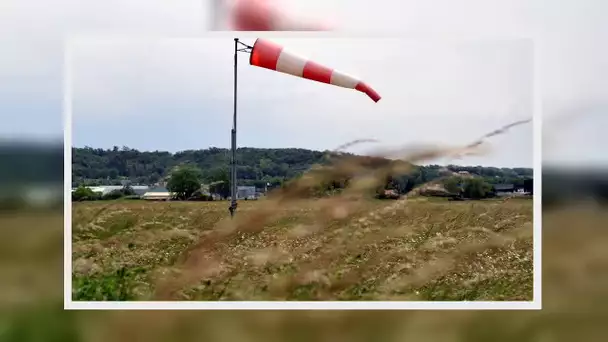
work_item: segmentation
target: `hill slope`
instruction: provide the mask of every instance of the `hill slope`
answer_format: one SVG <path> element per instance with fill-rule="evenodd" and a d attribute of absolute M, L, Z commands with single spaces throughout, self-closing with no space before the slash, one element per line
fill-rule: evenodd
<path fill-rule="evenodd" d="M 116 147 L 107 150 L 87 147 L 83 148 L 73 148 L 73 156 L 72 165 L 74 185 L 81 184 L 93 185 L 98 184 L 119 184 L 120 180 L 127 179 L 139 184 L 149 184 L 157 182 L 167 175 L 171 168 L 182 163 L 193 163 L 202 169 L 204 176 L 208 177 L 228 167 L 230 159 L 229 150 L 212 147 L 208 149 L 191 150 L 174 153 L 159 151 L 140 151 L 126 147 L 120 148 Z M 237 155 L 239 184 L 262 186 L 267 183 L 279 184 L 283 181 L 294 177 L 308 169 L 314 164 L 323 162 L 326 152 L 292 148 L 276 149 L 250 148 L 238 148 Z M 474 166 L 461 167 L 452 165 L 447 167 L 452 171 L 467 171 L 485 177 L 492 183 L 521 183 L 526 178 L 532 177 L 532 168 L 501 168 Z M 436 165 L 418 167 L 409 177 L 408 181 L 411 185 L 427 182 L 439 177 L 441 167 Z"/>

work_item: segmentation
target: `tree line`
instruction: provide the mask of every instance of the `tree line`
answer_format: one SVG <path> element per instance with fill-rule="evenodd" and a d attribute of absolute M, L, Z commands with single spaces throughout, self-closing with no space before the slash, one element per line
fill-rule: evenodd
<path fill-rule="evenodd" d="M 166 180 L 173 167 L 190 163 L 200 169 L 202 179 L 212 181 L 225 172 L 230 162 L 230 154 L 228 149 L 217 148 L 213 147 L 199 150 L 190 150 L 173 153 L 162 151 L 140 151 L 126 147 L 107 149 L 86 147 L 72 149 L 73 153 L 72 162 L 73 186 L 115 185 L 122 184 L 121 181 L 128 180 L 133 184 L 149 185 Z M 261 187 L 268 183 L 276 187 L 286 180 L 292 178 L 308 169 L 311 165 L 321 162 L 324 157 L 324 152 L 292 148 L 284 149 L 238 148 L 237 156 L 239 184 Z"/>
<path fill-rule="evenodd" d="M 167 182 L 167 187 L 184 199 L 196 194 L 197 182 L 209 184 L 211 192 L 225 195 L 229 193 L 229 170 L 230 150 L 213 147 L 199 150 L 190 150 L 174 153 L 163 151 L 140 151 L 126 147 L 116 147 L 110 149 L 90 148 L 73 148 L 72 169 L 74 186 L 114 185 L 121 184 L 127 179 L 130 184 L 149 185 L 162 181 Z M 249 148 L 238 148 L 237 153 L 237 173 L 239 185 L 248 185 L 263 188 L 270 184 L 270 188 L 283 186 L 316 164 L 326 164 L 329 151 L 317 151 L 293 148 L 277 149 Z M 445 177 L 445 170 L 456 173 L 465 171 L 476 176 L 483 181 L 481 188 L 488 190 L 494 184 L 513 184 L 517 187 L 523 187 L 525 181 L 532 179 L 532 168 L 507 168 L 447 165 L 447 167 L 436 165 L 415 166 L 410 173 L 389 178 L 385 187 L 399 193 L 407 193 L 419 185 Z M 347 180 L 336 180 L 325 185 L 317 191 L 324 192 L 338 190 L 346 185 Z M 182 189 L 185 183 L 190 184 L 187 191 Z M 183 180 L 177 181 L 180 176 Z"/>

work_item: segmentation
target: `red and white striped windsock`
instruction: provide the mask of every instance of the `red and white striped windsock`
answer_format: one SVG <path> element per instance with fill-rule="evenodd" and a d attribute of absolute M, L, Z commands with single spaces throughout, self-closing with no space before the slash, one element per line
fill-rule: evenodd
<path fill-rule="evenodd" d="M 330 27 L 319 22 L 310 22 L 299 17 L 286 13 L 276 1 L 268 0 L 232 0 L 232 5 L 229 16 L 232 29 L 239 31 L 308 31 L 329 30 Z"/>
<path fill-rule="evenodd" d="M 331 69 L 287 51 L 281 46 L 264 39 L 257 39 L 253 47 L 250 58 L 250 64 L 256 66 L 276 71 L 311 80 L 351 89 L 355 89 L 368 95 L 374 102 L 378 102 L 382 97 L 365 83 L 353 77 L 333 69 Z"/>

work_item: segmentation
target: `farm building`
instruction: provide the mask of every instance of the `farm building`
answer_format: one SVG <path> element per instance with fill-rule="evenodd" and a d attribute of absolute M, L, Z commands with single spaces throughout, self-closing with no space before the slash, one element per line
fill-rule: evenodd
<path fill-rule="evenodd" d="M 133 186 L 130 188 L 132 188 L 135 194 L 136 195 L 141 197 L 143 195 L 150 190 L 150 187 L 146 186 Z"/>
<path fill-rule="evenodd" d="M 494 187 L 495 192 L 496 196 L 508 196 L 513 194 L 515 190 L 515 186 L 512 184 L 495 184 Z"/>
<path fill-rule="evenodd" d="M 237 199 L 243 199 L 248 200 L 253 199 L 257 199 L 257 195 L 255 186 L 238 186 L 237 189 Z"/>
<path fill-rule="evenodd" d="M 146 192 L 142 195 L 141 196 L 142 199 L 147 200 L 155 200 L 166 201 L 171 199 L 172 198 L 172 194 L 169 190 L 164 187 L 157 187 Z"/>

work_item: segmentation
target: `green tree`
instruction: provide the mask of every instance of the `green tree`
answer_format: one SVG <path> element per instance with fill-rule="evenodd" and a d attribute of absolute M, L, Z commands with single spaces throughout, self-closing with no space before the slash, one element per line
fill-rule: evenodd
<path fill-rule="evenodd" d="M 478 178 L 471 178 L 465 180 L 464 185 L 464 196 L 468 198 L 475 199 L 479 199 L 486 198 L 491 190 L 491 185 L 487 183 L 482 179 Z"/>
<path fill-rule="evenodd" d="M 528 179 L 524 179 L 523 186 L 525 192 L 533 193 L 533 179 L 529 178 Z"/>
<path fill-rule="evenodd" d="M 167 189 L 175 194 L 176 199 L 185 200 L 192 196 L 201 186 L 201 170 L 192 165 L 182 165 L 177 167 L 171 172 L 167 185 Z"/>
<path fill-rule="evenodd" d="M 72 200 L 74 201 L 78 201 L 97 200 L 101 198 L 99 194 L 91 190 L 90 188 L 82 186 L 80 186 L 72 192 Z"/>
<path fill-rule="evenodd" d="M 444 187 L 449 193 L 454 194 L 460 194 L 461 190 L 460 186 L 462 182 L 462 178 L 460 177 L 453 176 L 446 179 L 443 182 Z"/>
<path fill-rule="evenodd" d="M 213 170 L 207 180 L 210 183 L 209 187 L 209 191 L 212 193 L 218 194 L 223 198 L 227 198 L 230 194 L 230 187 L 229 172 L 228 168 L 224 167 L 220 167 Z"/>
<path fill-rule="evenodd" d="M 102 199 L 105 200 L 115 200 L 124 197 L 122 190 L 112 190 L 112 191 L 102 196 Z"/>
<path fill-rule="evenodd" d="M 162 151 L 140 151 L 119 146 L 111 149 L 104 149 L 88 147 L 72 149 L 73 153 L 72 162 L 73 186 L 84 185 L 120 185 L 123 180 L 128 180 L 135 184 L 146 184 L 150 185 L 162 180 L 176 165 L 191 164 L 205 171 L 205 179 L 209 179 L 208 184 L 217 180 L 211 175 L 219 169 L 226 169 L 230 161 L 230 150 L 212 147 L 199 150 L 190 150 L 173 153 Z M 249 148 L 239 148 L 237 152 L 238 168 L 237 176 L 239 184 L 264 187 L 266 183 L 271 183 L 271 187 L 279 187 L 282 182 L 294 178 L 310 169 L 315 164 L 325 165 L 341 158 L 366 158 L 370 168 L 376 168 L 389 162 L 380 158 L 369 158 L 346 153 L 339 156 L 328 151 L 324 152 L 293 148 L 275 149 Z M 522 185 L 524 179 L 533 177 L 532 168 L 505 168 L 449 165 L 446 169 L 455 173 L 465 171 L 476 177 L 484 178 L 486 182 L 494 184 L 509 184 Z M 401 193 L 406 193 L 425 182 L 436 180 L 445 175 L 444 168 L 437 165 L 417 166 L 412 165 L 413 169 L 405 175 L 394 175 L 394 188 Z M 6 165 L 25 165 L 17 170 L 30 170 L 31 177 L 38 177 L 36 172 L 39 168 L 31 167 L 20 162 L 23 153 L 17 150 L 9 153 L 10 158 L 4 158 Z M 22 173 L 8 174 L 12 168 L 6 170 L 0 169 L 0 180 L 9 180 L 13 177 L 23 177 Z M 53 165 L 61 165 L 61 149 L 51 161 Z"/>
<path fill-rule="evenodd" d="M 135 195 L 135 192 L 133 188 L 129 184 L 125 184 L 121 190 L 121 192 L 123 195 L 124 196 L 131 196 Z"/>

